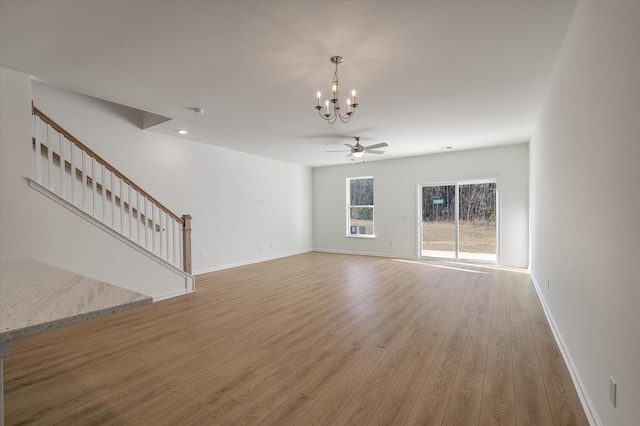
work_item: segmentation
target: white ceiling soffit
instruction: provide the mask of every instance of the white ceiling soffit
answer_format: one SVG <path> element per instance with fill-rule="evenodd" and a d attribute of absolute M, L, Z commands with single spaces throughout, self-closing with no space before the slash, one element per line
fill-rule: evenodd
<path fill-rule="evenodd" d="M 342 153 L 326 153 L 353 141 L 352 136 L 361 136 L 363 145 L 388 142 L 385 155 L 364 155 L 367 161 L 441 152 L 449 145 L 455 150 L 528 142 L 576 3 L 572 1 L 343 1 L 319 2 L 269 1 L 29 1 L 0 0 L 0 65 L 30 74 L 43 82 L 173 119 L 158 123 L 148 130 L 174 136 L 179 128 L 189 129 L 188 139 L 308 166 L 323 166 L 350 162 Z M 327 95 L 334 68 L 328 59 L 335 54 L 345 57 L 338 71 L 344 90 L 357 89 L 359 108 L 351 123 L 330 125 L 318 117 L 315 93 L 320 90 Z M 205 109 L 205 114 L 193 113 L 196 107 Z"/>

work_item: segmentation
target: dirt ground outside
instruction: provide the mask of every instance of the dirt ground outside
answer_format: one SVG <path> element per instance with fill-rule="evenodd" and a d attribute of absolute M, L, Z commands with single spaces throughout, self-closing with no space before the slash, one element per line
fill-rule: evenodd
<path fill-rule="evenodd" d="M 495 223 L 487 225 L 477 224 L 473 222 L 460 222 L 460 252 L 496 254 L 496 232 Z M 455 251 L 455 222 L 436 222 L 424 221 L 422 225 L 422 250 Z"/>
<path fill-rule="evenodd" d="M 460 252 L 494 254 L 496 253 L 496 233 L 495 224 L 484 225 L 471 222 L 460 222 Z M 455 223 L 451 222 L 434 222 L 424 221 L 422 227 L 422 250 L 455 251 Z M 373 221 L 369 220 L 360 220 L 352 219 L 350 223 L 354 226 L 365 227 L 365 232 L 359 231 L 360 235 L 373 235 Z"/>

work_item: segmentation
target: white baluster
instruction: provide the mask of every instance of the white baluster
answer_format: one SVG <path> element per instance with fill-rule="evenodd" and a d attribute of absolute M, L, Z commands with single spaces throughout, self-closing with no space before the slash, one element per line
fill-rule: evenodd
<path fill-rule="evenodd" d="M 181 256 L 179 250 L 180 231 L 181 227 L 180 223 L 174 219 L 172 222 L 173 224 L 173 239 L 172 243 L 173 245 L 174 265 L 180 269 Z"/>
<path fill-rule="evenodd" d="M 179 268 L 181 268 L 180 242 L 181 224 L 174 219 L 173 224 L 174 229 L 173 232 L 173 239 L 174 261 L 174 265 Z"/>
<path fill-rule="evenodd" d="M 92 208 L 92 216 L 97 219 L 97 176 L 98 174 L 96 170 L 96 160 L 91 156 L 91 166 L 92 188 L 92 197 L 93 201 Z"/>
<path fill-rule="evenodd" d="M 85 151 L 81 149 L 82 161 L 81 177 L 82 189 L 82 199 L 83 197 L 82 203 L 84 212 L 88 212 L 87 190 L 88 183 L 86 170 L 88 169 L 87 160 L 87 155 Z"/>
<path fill-rule="evenodd" d="M 49 190 L 55 193 L 53 182 L 53 173 L 54 175 L 53 166 L 53 149 L 52 138 L 50 134 L 53 130 L 51 126 L 47 125 L 47 142 L 48 152 L 47 150 L 48 158 L 48 184 Z"/>
<path fill-rule="evenodd" d="M 153 216 L 152 214 L 153 222 L 152 230 L 153 240 L 153 247 L 152 251 L 156 256 L 161 257 L 161 253 L 160 236 L 162 231 L 161 228 L 161 224 L 159 214 L 159 210 L 155 203 L 151 202 L 152 206 L 152 210 Z"/>
<path fill-rule="evenodd" d="M 102 223 L 106 225 L 107 223 L 107 188 L 106 181 L 107 183 L 106 174 L 106 168 L 100 163 L 101 176 L 102 182 L 101 181 L 102 187 Z"/>
<path fill-rule="evenodd" d="M 137 203 L 138 211 L 138 219 L 137 223 L 138 227 L 138 244 L 142 246 L 142 247 L 146 247 L 146 226 L 144 223 L 145 219 L 144 217 L 143 206 L 141 206 L 140 197 L 141 199 L 142 195 L 138 193 Z"/>
<path fill-rule="evenodd" d="M 168 253 L 166 249 L 166 244 L 167 240 L 166 236 L 167 224 L 167 215 L 163 210 L 159 210 L 160 234 L 159 233 L 160 247 L 160 257 L 168 262 Z"/>
<path fill-rule="evenodd" d="M 152 222 L 148 226 L 147 230 L 149 234 L 151 245 L 150 251 L 155 254 L 155 226 L 154 205 L 149 199 L 145 203 L 145 207 L 148 214 L 148 219 Z"/>
<path fill-rule="evenodd" d="M 125 209 L 125 194 L 124 187 L 125 183 L 121 178 L 120 180 L 120 207 L 121 229 L 121 234 L 125 236 L 125 217 L 124 213 Z"/>
<path fill-rule="evenodd" d="M 145 247 L 148 251 L 149 244 L 149 240 L 153 241 L 153 231 L 151 227 L 150 229 L 149 221 L 152 220 L 152 210 L 150 213 L 149 203 L 145 196 L 143 196 L 144 209 L 145 213 L 144 227 L 145 233 Z"/>
<path fill-rule="evenodd" d="M 166 220 L 167 224 L 166 229 L 166 241 L 167 257 L 167 261 L 172 264 L 174 263 L 173 260 L 173 219 L 170 215 L 166 215 Z"/>
<path fill-rule="evenodd" d="M 180 229 L 179 221 L 178 223 L 174 218 L 172 221 L 172 240 L 173 262 L 174 266 L 180 268 L 179 242 L 178 244 Z"/>
<path fill-rule="evenodd" d="M 74 143 L 70 141 L 70 152 L 71 174 L 71 202 L 75 207 L 76 203 L 76 196 L 77 180 L 75 171 L 76 171 L 77 156 L 76 151 L 76 147 Z"/>
<path fill-rule="evenodd" d="M 66 177 L 66 157 L 64 153 L 65 149 L 64 145 L 63 140 L 66 140 L 62 134 L 58 133 L 59 148 L 60 152 L 59 151 L 60 165 L 60 195 L 63 199 L 67 200 L 66 191 L 66 183 L 65 185 Z"/>
<path fill-rule="evenodd" d="M 151 224 L 151 252 L 155 254 L 156 254 L 156 246 L 155 242 L 156 238 L 156 223 L 157 223 L 155 219 L 155 205 L 152 201 L 151 204 L 151 210 L 150 214 Z"/>
<path fill-rule="evenodd" d="M 35 173 L 35 179 L 37 183 L 42 184 L 42 170 L 41 137 L 41 121 L 38 117 L 34 115 L 35 119 L 35 127 L 34 131 L 35 139 L 35 160 L 36 164 Z"/>
<path fill-rule="evenodd" d="M 182 234 L 184 231 L 184 227 L 182 224 L 179 225 L 180 233 L 178 240 L 178 244 L 179 250 L 178 249 L 179 257 L 179 268 L 183 270 L 183 258 L 182 254 L 184 249 L 183 244 L 184 246 L 183 241 Z"/>
<path fill-rule="evenodd" d="M 149 207 L 149 203 L 145 196 L 143 198 L 144 202 L 145 216 L 144 224 L 145 234 L 145 248 L 152 252 L 148 247 L 149 247 L 150 240 L 153 241 L 153 232 L 152 225 L 149 225 L 149 221 L 152 220 L 152 212 Z"/>
<path fill-rule="evenodd" d="M 117 205 L 116 190 L 116 178 L 114 173 L 110 171 L 111 181 L 111 201 L 112 205 L 111 214 L 111 225 L 112 229 L 116 230 Z"/>
<path fill-rule="evenodd" d="M 144 195 L 142 193 L 141 195 L 142 200 L 141 201 L 142 210 L 141 219 L 140 225 L 141 223 L 141 229 L 143 234 L 142 241 L 142 245 L 146 250 L 148 246 L 148 238 L 149 234 L 148 229 L 148 216 L 147 201 Z"/>
<path fill-rule="evenodd" d="M 136 200 L 136 210 L 134 214 L 134 205 L 133 201 L 134 195 L 137 200 L 137 195 L 130 185 L 129 187 L 129 206 L 130 228 L 130 237 L 133 241 L 137 243 L 138 239 L 137 238 L 138 233 L 137 222 L 137 216 L 138 212 L 137 207 L 137 202 Z M 134 225 L 136 226 L 134 231 Z"/>

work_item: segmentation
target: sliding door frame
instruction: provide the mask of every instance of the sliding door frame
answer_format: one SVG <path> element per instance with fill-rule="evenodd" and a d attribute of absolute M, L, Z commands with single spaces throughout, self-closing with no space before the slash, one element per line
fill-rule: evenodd
<path fill-rule="evenodd" d="M 500 227 L 500 199 L 499 201 L 500 186 L 499 177 L 489 177 L 441 181 L 416 182 L 416 187 L 416 233 L 417 237 L 416 258 L 421 259 L 429 259 L 448 260 L 483 263 L 494 263 L 493 261 L 464 259 L 459 259 L 459 237 L 459 186 L 463 185 L 492 183 L 496 184 L 495 195 L 496 219 L 496 259 L 495 264 L 500 266 Z M 422 243 L 422 188 L 430 186 L 455 186 L 455 259 L 426 256 L 423 256 Z"/>

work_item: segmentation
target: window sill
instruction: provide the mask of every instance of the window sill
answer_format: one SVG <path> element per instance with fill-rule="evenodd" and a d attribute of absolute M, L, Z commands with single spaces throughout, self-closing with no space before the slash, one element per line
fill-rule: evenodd
<path fill-rule="evenodd" d="M 373 239 L 377 237 L 375 235 L 365 234 L 348 234 L 344 237 L 349 238 L 358 238 Z"/>

